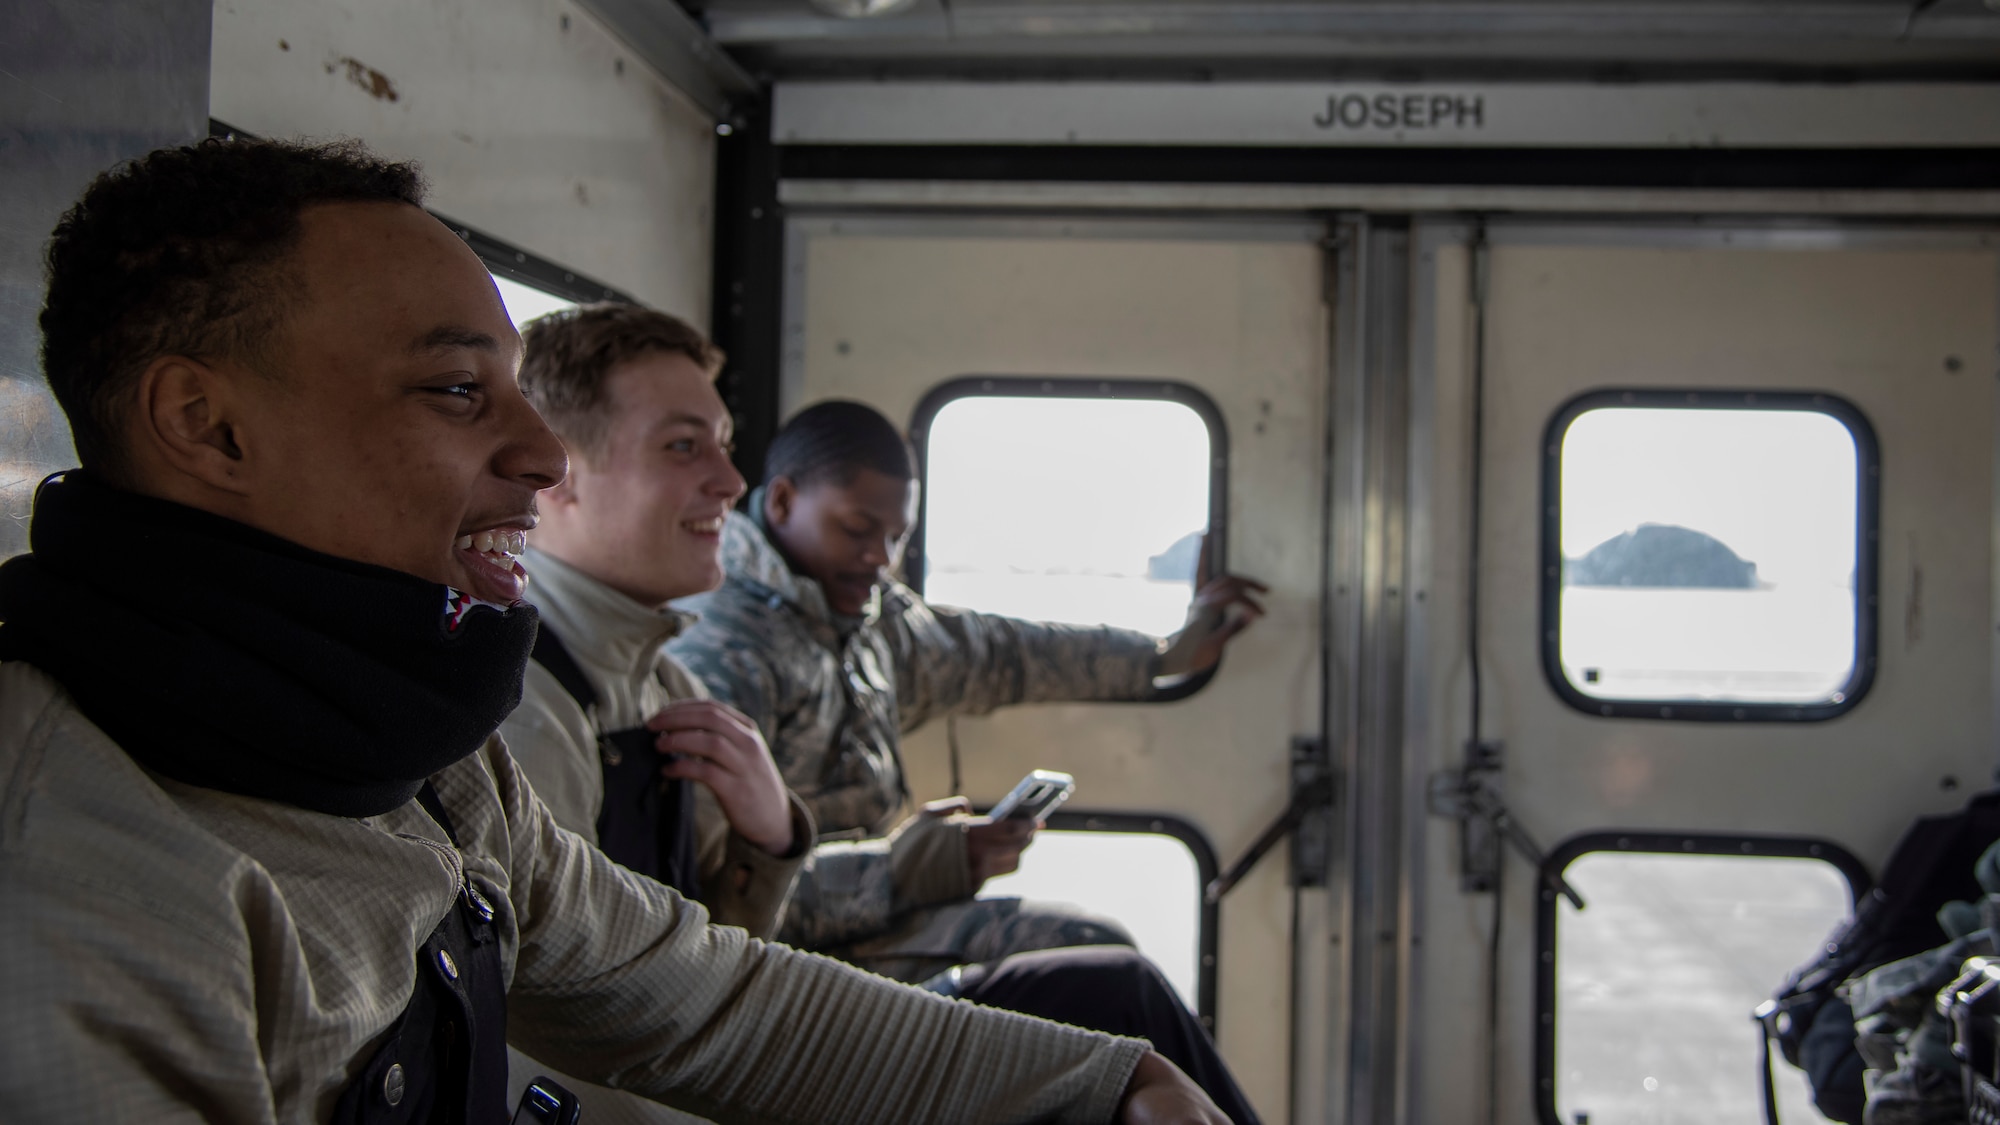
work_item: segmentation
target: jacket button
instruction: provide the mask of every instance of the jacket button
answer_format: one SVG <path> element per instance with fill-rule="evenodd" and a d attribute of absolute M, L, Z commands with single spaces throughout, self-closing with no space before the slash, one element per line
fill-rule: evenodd
<path fill-rule="evenodd" d="M 437 952 L 437 962 L 440 970 L 448 980 L 455 981 L 459 978 L 459 971 L 453 959 L 448 951 L 440 948 Z"/>
<path fill-rule="evenodd" d="M 406 1088 L 405 1070 L 399 1062 L 389 1068 L 384 1076 L 382 1092 L 388 1105 L 397 1106 L 403 1099 Z"/>
<path fill-rule="evenodd" d="M 466 885 L 466 891 L 474 912 L 485 922 L 492 922 L 494 915 L 494 911 L 490 903 L 480 891 L 468 881 Z"/>

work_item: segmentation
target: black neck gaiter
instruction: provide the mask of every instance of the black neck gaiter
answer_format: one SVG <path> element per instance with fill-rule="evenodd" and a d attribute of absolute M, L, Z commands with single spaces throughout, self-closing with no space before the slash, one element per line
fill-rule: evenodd
<path fill-rule="evenodd" d="M 412 799 L 428 776 L 474 752 L 518 703 L 537 624 L 533 608 L 499 609 L 409 574 L 324 555 L 217 515 L 117 490 L 76 472 L 46 481 L 37 495 L 30 532 L 32 552 L 0 565 L 0 659 L 32 662 L 64 685 L 85 715 L 145 767 L 178 781 L 347 817 L 378 816 Z"/>

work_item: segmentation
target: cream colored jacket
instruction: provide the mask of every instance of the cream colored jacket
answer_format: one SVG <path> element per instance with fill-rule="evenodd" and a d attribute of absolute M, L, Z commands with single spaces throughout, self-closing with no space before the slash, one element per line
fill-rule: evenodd
<path fill-rule="evenodd" d="M 723 1122 L 1108 1121 L 1145 1046 L 926 994 L 708 922 L 703 908 L 618 867 L 553 820 L 498 738 L 431 779 L 463 842 L 456 848 L 415 801 L 376 818 L 348 819 L 176 783 L 146 773 L 83 716 L 54 681 L 30 665 L 0 664 L 0 1029 L 0 1112 L 9 1121 L 284 1123 L 327 1120 L 340 1092 L 411 997 L 418 948 L 451 906 L 465 874 L 496 904 L 514 1042 L 568 1072 L 647 1095 Z"/>
<path fill-rule="evenodd" d="M 595 842 L 596 825 L 604 800 L 598 736 L 602 733 L 641 726 L 671 701 L 708 698 L 708 691 L 677 661 L 665 655 L 661 647 L 690 623 L 691 615 L 676 610 L 649 608 L 552 556 L 531 549 L 523 562 L 531 577 L 526 600 L 535 606 L 544 626 L 556 634 L 598 694 L 589 714 L 540 663 L 529 663 L 522 703 L 499 729 L 512 754 L 559 824 Z M 739 926 L 767 940 L 774 933 L 788 895 L 816 835 L 814 824 L 802 801 L 792 797 L 795 855 L 774 857 L 734 832 L 709 789 L 695 784 L 702 903 L 717 923 Z"/>
<path fill-rule="evenodd" d="M 523 562 L 530 575 L 527 600 L 537 608 L 543 628 L 553 630 L 594 689 L 597 699 L 587 711 L 540 663 L 529 663 L 521 704 L 499 729 L 521 769 L 560 824 L 596 844 L 596 823 L 605 800 L 598 737 L 605 732 L 640 726 L 670 701 L 707 698 L 706 689 L 660 647 L 683 629 L 692 615 L 647 607 L 555 557 L 531 550 Z M 695 785 L 702 903 L 716 923 L 742 927 L 757 937 L 771 938 L 815 833 L 810 815 L 794 796 L 795 857 L 773 857 L 733 831 L 710 790 Z M 517 1099 L 528 1082 L 546 1073 L 578 1095 L 589 1125 L 665 1125 L 699 1120 L 639 1097 L 585 1082 L 516 1051 L 510 1053 L 510 1098 Z"/>

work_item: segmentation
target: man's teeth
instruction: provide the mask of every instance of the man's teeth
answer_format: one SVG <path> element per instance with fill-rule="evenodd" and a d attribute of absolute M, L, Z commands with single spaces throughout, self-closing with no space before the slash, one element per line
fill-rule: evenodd
<path fill-rule="evenodd" d="M 516 529 L 495 529 L 462 536 L 455 543 L 456 549 L 504 557 L 511 559 L 524 553 L 526 544 L 524 531 Z"/>
<path fill-rule="evenodd" d="M 724 517 L 720 516 L 706 519 L 684 521 L 683 526 L 693 532 L 711 534 L 720 532 L 724 524 Z"/>

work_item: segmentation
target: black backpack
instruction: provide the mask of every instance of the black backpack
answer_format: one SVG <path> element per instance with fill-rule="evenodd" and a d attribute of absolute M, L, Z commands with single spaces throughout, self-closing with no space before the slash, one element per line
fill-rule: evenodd
<path fill-rule="evenodd" d="M 1976 861 L 2000 836 L 2000 789 L 1977 795 L 1958 813 L 1918 819 L 1899 840 L 1876 885 L 1859 896 L 1854 913 L 1829 936 L 1818 956 L 1793 971 L 1771 999 L 1755 1013 L 1764 1030 L 1762 1072 L 1766 1122 L 1778 1125 L 1770 1054 L 1774 1039 L 1786 1060 L 1806 1073 L 1817 1109 L 1831 1121 L 1860 1123 L 1866 1100 L 1851 1008 L 1834 990 L 1853 976 L 1945 944 L 1950 939 L 1936 921 L 1937 910 L 1951 900 L 1977 901 L 1984 893 L 1974 874 Z"/>
<path fill-rule="evenodd" d="M 680 891 L 684 897 L 698 898 L 701 894 L 693 782 L 658 777 L 660 758 L 654 749 L 657 734 L 643 727 L 599 733 L 599 757 L 605 794 L 596 824 L 598 849 L 617 863 Z M 550 673 L 587 714 L 597 700 L 596 691 L 565 646 L 544 620 L 534 643 L 532 659 Z"/>

